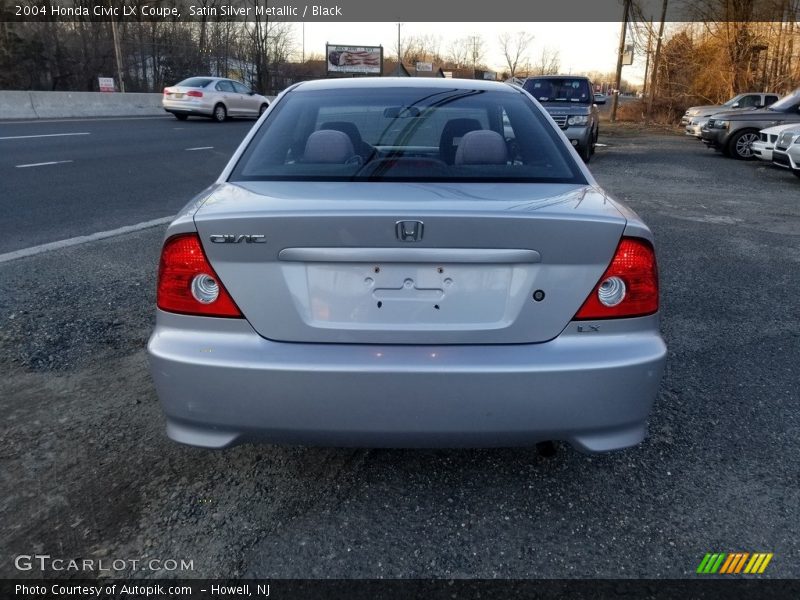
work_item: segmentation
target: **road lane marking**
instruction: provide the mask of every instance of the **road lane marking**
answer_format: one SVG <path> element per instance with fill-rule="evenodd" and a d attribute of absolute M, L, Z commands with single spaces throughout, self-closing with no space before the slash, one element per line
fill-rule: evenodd
<path fill-rule="evenodd" d="M 169 223 L 176 217 L 170 216 L 143 222 L 134 225 L 126 226 L 111 230 L 99 232 L 90 235 L 80 236 L 27 248 L 6 253 L 0 255 L 0 263 L 3 263 L 40 254 L 46 252 L 83 244 L 138 231 Z"/>
<path fill-rule="evenodd" d="M 45 134 L 34 135 L 16 136 L 12 136 L 0 137 L 0 140 L 30 139 L 35 138 L 59 137 L 72 136 L 85 136 L 91 134 L 88 132 L 78 132 L 76 133 L 67 133 Z"/>
<path fill-rule="evenodd" d="M 201 147 L 187 148 L 186 151 L 192 151 L 203 150 L 212 149 L 215 147 L 211 146 L 207 146 L 209 147 Z"/>
<path fill-rule="evenodd" d="M 38 163 L 25 164 L 21 165 L 16 165 L 16 168 L 25 168 L 42 166 L 59 164 L 68 163 L 72 163 L 72 160 L 64 160 L 62 161 L 54 161 Z"/>

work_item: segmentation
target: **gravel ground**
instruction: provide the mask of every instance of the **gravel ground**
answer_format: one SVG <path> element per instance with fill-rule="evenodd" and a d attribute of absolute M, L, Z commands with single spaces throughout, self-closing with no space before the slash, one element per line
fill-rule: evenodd
<path fill-rule="evenodd" d="M 706 551 L 775 552 L 767 577 L 800 577 L 800 514 L 799 331 L 800 181 L 788 173 L 724 158 L 683 137 L 618 131 L 606 136 L 590 167 L 608 192 L 628 202 L 655 231 L 662 278 L 663 330 L 670 350 L 668 368 L 645 442 L 634 449 L 590 458 L 562 445 L 554 458 L 542 458 L 529 449 L 416 451 L 297 448 L 249 445 L 217 453 L 183 447 L 166 440 L 143 349 L 153 318 L 155 268 L 162 227 L 0 265 L 0 402 L 5 418 L 0 443 L 0 577 L 20 576 L 13 566 L 14 555 L 40 553 L 66 558 L 191 559 L 195 569 L 178 574 L 195 577 L 681 577 L 691 575 Z M 165 571 L 137 571 L 134 577 L 165 577 Z"/>

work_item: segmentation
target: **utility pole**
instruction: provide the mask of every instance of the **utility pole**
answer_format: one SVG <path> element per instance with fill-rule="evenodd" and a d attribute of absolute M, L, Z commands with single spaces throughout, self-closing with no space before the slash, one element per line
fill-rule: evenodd
<path fill-rule="evenodd" d="M 653 101 L 654 97 L 657 92 L 657 81 L 662 41 L 668 4 L 668 0 L 663 0 L 661 19 L 658 36 L 656 43 L 656 48 L 651 76 L 650 90 L 650 94 L 648 98 L 647 111 L 648 120 L 651 117 Z"/>
<path fill-rule="evenodd" d="M 401 23 L 397 23 L 397 53 L 398 71 L 398 75 L 400 72 L 400 66 L 402 62 L 401 57 Z"/>
<path fill-rule="evenodd" d="M 112 33 L 115 56 L 115 59 L 119 84 L 120 93 L 125 93 L 125 87 L 121 63 L 121 54 L 117 30 L 116 20 L 112 16 L 111 23 Z"/>
<path fill-rule="evenodd" d="M 611 123 L 615 122 L 618 105 L 619 95 L 621 84 L 621 75 L 623 59 L 623 54 L 625 50 L 625 45 L 628 19 L 630 10 L 631 0 L 625 0 L 624 5 L 624 10 L 621 28 L 615 79 L 615 88 L 613 93 L 610 117 Z"/>
<path fill-rule="evenodd" d="M 648 76 L 649 72 L 650 61 L 650 57 L 652 50 L 652 42 L 653 24 L 651 19 L 649 24 L 648 35 L 648 41 L 646 55 L 646 62 L 644 78 L 642 93 L 642 97 L 647 97 Z"/>

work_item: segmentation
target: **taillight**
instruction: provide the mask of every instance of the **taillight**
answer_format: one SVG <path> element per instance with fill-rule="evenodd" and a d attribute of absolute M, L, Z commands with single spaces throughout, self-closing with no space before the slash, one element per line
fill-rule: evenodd
<path fill-rule="evenodd" d="M 166 241 L 162 250 L 159 268 L 157 288 L 157 306 L 164 311 L 193 315 L 242 318 L 241 313 L 206 258 L 197 234 L 181 234 L 170 238 Z"/>
<path fill-rule="evenodd" d="M 655 313 L 659 306 L 658 274 L 654 249 L 647 241 L 637 238 L 622 238 L 609 266 L 576 315 L 575 320 L 601 319 L 644 316 Z"/>
<path fill-rule="evenodd" d="M 163 94 L 166 95 L 170 94 L 169 93 L 169 88 L 164 88 L 163 90 Z"/>
<path fill-rule="evenodd" d="M 199 98 L 203 97 L 203 93 L 200 91 L 194 90 L 190 90 L 192 91 L 188 91 L 186 95 L 190 97 L 195 97 Z"/>

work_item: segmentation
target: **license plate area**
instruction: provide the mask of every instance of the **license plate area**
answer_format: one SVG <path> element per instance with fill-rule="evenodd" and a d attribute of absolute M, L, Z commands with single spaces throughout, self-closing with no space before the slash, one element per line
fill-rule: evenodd
<path fill-rule="evenodd" d="M 286 280 L 299 313 L 307 325 L 314 327 L 360 330 L 422 330 L 427 331 L 461 329 L 495 329 L 509 326 L 517 317 L 534 279 L 538 264 L 485 264 L 377 263 L 330 263 L 290 264 L 282 266 Z"/>

